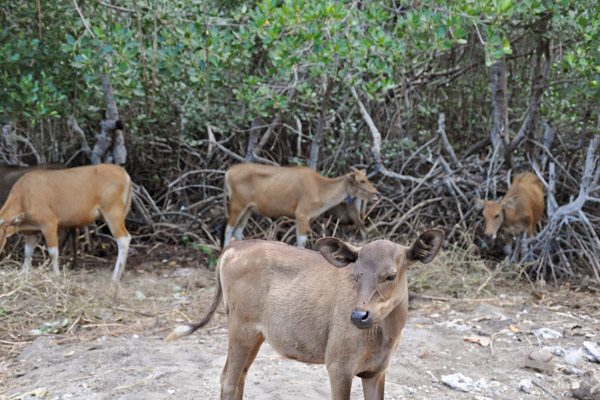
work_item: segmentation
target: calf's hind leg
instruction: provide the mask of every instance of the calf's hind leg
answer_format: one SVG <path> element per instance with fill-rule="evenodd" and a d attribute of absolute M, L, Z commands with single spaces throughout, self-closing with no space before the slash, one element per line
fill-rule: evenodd
<path fill-rule="evenodd" d="M 230 321 L 229 333 L 230 332 L 229 338 L 228 353 L 227 360 L 221 375 L 221 400 L 242 400 L 245 381 L 248 371 L 256 356 L 265 338 L 259 333 L 250 338 L 237 335 Z"/>

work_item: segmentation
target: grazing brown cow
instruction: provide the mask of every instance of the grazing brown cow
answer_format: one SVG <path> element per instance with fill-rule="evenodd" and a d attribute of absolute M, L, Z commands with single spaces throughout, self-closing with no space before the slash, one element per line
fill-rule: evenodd
<path fill-rule="evenodd" d="M 500 228 L 505 231 L 505 244 L 504 249 L 507 254 L 511 253 L 512 237 L 527 232 L 528 237 L 532 236 L 535 224 L 543 217 L 544 205 L 543 186 L 537 176 L 530 172 L 523 172 L 514 176 L 511 186 L 501 201 L 484 201 L 476 198 L 476 207 L 483 209 L 483 215 L 485 219 L 485 238 L 490 239 L 495 239 Z"/>
<path fill-rule="evenodd" d="M 320 238 L 316 244 L 319 252 L 302 249 L 277 242 L 255 240 L 234 242 L 225 249 L 218 262 L 216 293 L 208 315 L 198 324 L 178 327 L 171 332 L 166 340 L 172 340 L 191 333 L 203 326 L 211 319 L 222 297 L 228 317 L 229 352 L 221 377 L 221 400 L 242 400 L 246 375 L 263 342 L 267 340 L 276 351 L 289 358 L 303 362 L 326 365 L 330 380 L 333 400 L 349 400 L 353 376 L 362 378 L 365 400 L 384 399 L 385 372 L 398 346 L 408 315 L 407 267 L 416 262 L 428 263 L 432 261 L 440 249 L 444 235 L 442 230 L 434 229 L 423 232 L 409 248 L 384 240 L 378 240 L 358 248 L 334 238 Z"/>
<path fill-rule="evenodd" d="M 296 218 L 296 227 L 297 245 L 304 248 L 309 222 L 324 212 L 348 198 L 370 200 L 381 195 L 371 184 L 363 172 L 354 170 L 343 176 L 335 178 L 325 178 L 309 168 L 300 166 L 280 167 L 249 163 L 240 163 L 229 168 L 224 178 L 224 209 L 227 214 L 227 197 L 230 197 L 230 211 L 224 235 L 224 246 L 228 245 L 234 233 L 236 240 L 241 240 L 243 230 L 252 212 L 274 218 L 286 216 Z"/>
<path fill-rule="evenodd" d="M 38 169 L 65 169 L 66 165 L 59 163 L 44 163 L 36 165 L 27 166 L 0 165 L 0 209 L 8 197 L 11 189 L 19 178 L 28 172 Z M 77 268 L 78 261 L 77 257 L 78 239 L 78 233 L 76 232 L 71 232 L 72 242 L 73 260 L 72 267 Z"/>
<path fill-rule="evenodd" d="M 26 235 L 24 268 L 30 268 L 32 254 L 36 244 L 38 231 L 43 233 L 52 261 L 53 271 L 59 274 L 57 229 L 79 227 L 87 225 L 100 218 L 104 219 L 117 242 L 118 248 L 118 256 L 112 279 L 117 283 L 125 267 L 129 245 L 131 237 L 125 227 L 125 217 L 129 211 L 131 203 L 132 189 L 131 179 L 124 169 L 112 164 L 101 164 L 60 170 L 36 170 L 29 172 L 19 179 L 13 187 L 4 205 L 0 210 L 0 253 L 4 247 L 6 238 L 17 232 L 22 232 Z"/>
<path fill-rule="evenodd" d="M 0 208 L 6 200 L 11 189 L 19 178 L 28 172 L 38 169 L 63 169 L 67 167 L 61 163 L 45 163 L 37 165 L 26 166 L 0 165 Z"/>
<path fill-rule="evenodd" d="M 340 225 L 352 225 L 360 231 L 362 241 L 366 241 L 366 237 L 367 229 L 363 221 L 363 216 L 360 214 L 363 212 L 362 207 L 365 200 L 357 199 L 351 202 L 345 201 L 326 211 L 325 215 L 329 215 L 338 221 Z"/>

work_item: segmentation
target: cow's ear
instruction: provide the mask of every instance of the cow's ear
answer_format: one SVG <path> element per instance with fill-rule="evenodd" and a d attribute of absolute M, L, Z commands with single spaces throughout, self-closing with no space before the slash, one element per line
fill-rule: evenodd
<path fill-rule="evenodd" d="M 504 202 L 503 206 L 510 209 L 514 208 L 518 199 L 518 197 L 520 196 L 516 195 L 505 201 Z"/>
<path fill-rule="evenodd" d="M 419 261 L 425 264 L 429 263 L 434 259 L 441 247 L 444 237 L 444 231 L 440 229 L 432 229 L 422 233 L 408 250 L 406 258 L 409 264 L 409 265 Z"/>
<path fill-rule="evenodd" d="M 358 257 L 359 249 L 336 238 L 330 237 L 320 238 L 316 243 L 316 247 L 317 249 L 329 263 L 339 268 L 347 266 L 347 265 L 356 261 Z"/>
<path fill-rule="evenodd" d="M 474 201 L 474 205 L 477 210 L 479 210 L 483 209 L 485 205 L 485 201 L 481 199 L 477 198 Z"/>

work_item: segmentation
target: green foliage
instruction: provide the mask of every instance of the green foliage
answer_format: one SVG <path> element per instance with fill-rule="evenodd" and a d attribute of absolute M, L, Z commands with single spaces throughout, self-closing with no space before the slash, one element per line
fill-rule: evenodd
<path fill-rule="evenodd" d="M 452 69 L 460 69 L 483 60 L 488 67 L 499 57 L 515 58 L 510 91 L 526 94 L 530 86 L 531 56 L 539 20 L 550 17 L 549 35 L 558 50 L 551 66 L 557 79 L 568 81 L 568 85 L 549 85 L 545 112 L 564 121 L 577 114 L 577 105 L 597 103 L 600 95 L 599 6 L 596 1 L 488 0 L 410 2 L 402 6 L 382 0 L 357 3 L 348 1 L 264 0 L 257 2 L 200 0 L 167 2 L 122 0 L 117 4 L 124 12 L 96 2 L 77 2 L 90 30 L 86 28 L 72 2 L 43 2 L 40 39 L 37 3 L 7 2 L 0 7 L 0 87 L 0 121 L 20 121 L 29 129 L 48 118 L 67 119 L 69 115 L 95 115 L 103 103 L 101 76 L 106 73 L 111 79 L 117 105 L 128 122 L 130 133 L 141 135 L 152 126 L 156 132 L 175 129 L 191 143 L 203 136 L 206 123 L 214 124 L 227 133 L 247 128 L 255 117 L 295 116 L 314 125 L 328 77 L 336 81 L 330 104 L 332 109 L 347 103 L 349 86 L 356 86 L 361 94 L 385 106 L 408 78 L 417 88 Z M 447 99 L 439 104 L 413 104 L 434 111 L 477 109 L 488 101 L 488 71 L 479 69 L 467 79 L 460 77 L 444 86 L 433 84 L 435 95 Z M 412 131 L 427 130 L 434 122 L 434 112 L 419 112 L 419 124 Z M 355 134 L 338 123 L 326 135 Z M 515 115 L 522 113 L 527 104 L 518 97 L 513 105 Z M 470 106 L 456 104 L 457 94 Z"/>

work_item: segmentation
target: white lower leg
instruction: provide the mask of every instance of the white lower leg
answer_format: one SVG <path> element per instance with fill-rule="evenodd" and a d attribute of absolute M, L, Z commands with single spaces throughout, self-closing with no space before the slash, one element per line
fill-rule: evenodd
<path fill-rule="evenodd" d="M 33 253 L 37 243 L 38 239 L 37 235 L 27 235 L 25 238 L 25 251 L 24 249 L 25 257 L 23 267 L 24 270 L 28 270 L 31 266 L 31 262 Z"/>
<path fill-rule="evenodd" d="M 131 240 L 131 235 L 121 237 L 116 239 L 118 247 L 118 256 L 112 278 L 113 282 L 118 282 L 125 268 L 126 263 L 128 254 L 129 245 Z"/>
<path fill-rule="evenodd" d="M 305 235 L 300 235 L 298 236 L 297 237 L 297 246 L 303 248 L 305 247 L 305 244 L 307 240 L 307 236 Z"/>
<path fill-rule="evenodd" d="M 299 229 L 298 226 L 298 222 L 296 225 L 296 231 L 297 243 L 297 247 L 303 248 L 305 247 L 305 243 L 307 240 L 307 236 L 305 235 L 300 235 Z"/>
<path fill-rule="evenodd" d="M 228 245 L 230 243 L 232 234 L 233 232 L 233 227 L 229 225 L 226 225 L 224 237 L 224 247 Z"/>
<path fill-rule="evenodd" d="M 59 251 L 57 246 L 55 247 L 49 247 L 48 250 L 49 256 L 50 254 L 52 264 L 53 272 L 58 275 L 60 273 L 59 266 L 59 261 L 58 259 L 59 255 Z"/>
<path fill-rule="evenodd" d="M 238 227 L 240 228 L 235 229 L 234 234 L 235 239 L 238 240 L 242 240 L 243 238 L 243 227 Z"/>

